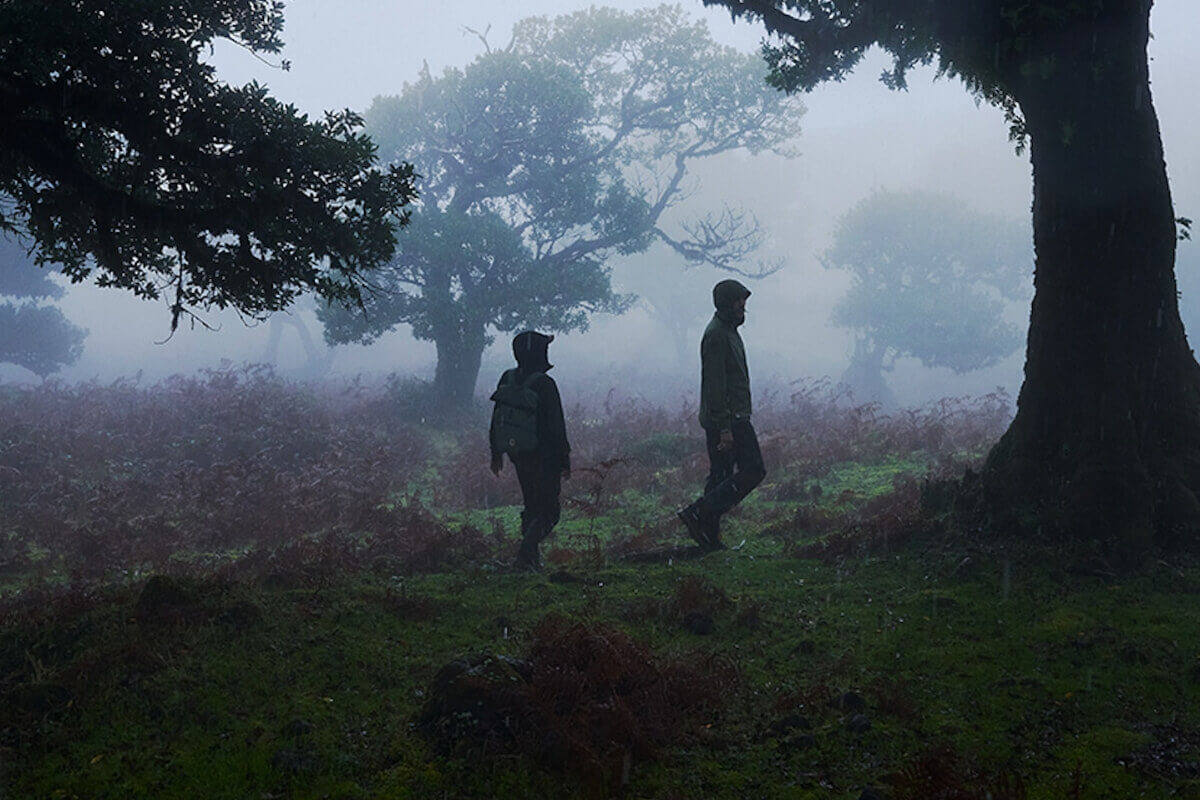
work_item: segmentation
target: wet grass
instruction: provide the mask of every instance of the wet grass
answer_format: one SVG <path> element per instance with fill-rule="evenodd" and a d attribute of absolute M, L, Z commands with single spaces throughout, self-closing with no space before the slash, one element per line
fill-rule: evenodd
<path fill-rule="evenodd" d="M 52 392 L 8 410 L 30 419 L 6 436 L 13 493 L 0 499 L 0 798 L 1200 798 L 1200 564 L 1152 562 L 1133 575 L 1101 577 L 1074 568 L 1076 555 L 1038 540 L 998 542 L 919 512 L 920 480 L 984 452 L 1000 419 L 994 407 L 956 404 L 926 415 L 882 419 L 801 399 L 763 428 L 769 479 L 725 522 L 724 541 L 736 549 L 702 555 L 691 549 L 672 513 L 703 480 L 690 411 L 676 418 L 636 407 L 578 428 L 575 478 L 565 486 L 564 521 L 544 548 L 548 568 L 540 574 L 514 574 L 508 567 L 518 536 L 515 476 L 492 479 L 480 433 L 436 433 L 424 439 L 383 412 L 391 405 L 366 394 L 293 455 L 294 432 L 310 409 L 264 377 L 175 387 L 217 417 L 251 396 L 260 397 L 264 415 L 187 457 L 163 458 L 162 439 L 194 445 L 193 415 L 131 387 Z M 698 692 L 719 682 L 719 699 L 681 717 L 667 740 L 612 769 L 547 761 L 534 738 L 440 754 L 413 724 L 448 662 L 481 653 L 527 658 L 554 618 L 580 642 L 589 636 L 630 637 L 657 671 L 692 669 Z M 124 436 L 120 413 L 126 404 L 171 433 Z M 113 434 L 81 446 L 72 437 L 107 430 L 94 421 L 75 431 L 84 407 Z M 203 491 L 162 477 L 224 478 Z M 124 446 L 129 470 L 111 473 L 110 450 Z M 267 437 L 276 453 L 271 458 L 246 444 Z M 272 495 L 248 491 L 270 476 Z M 569 725 L 571 705 L 550 692 Z M 32 414 L 34 400 L 58 415 Z"/>
<path fill-rule="evenodd" d="M 517 758 L 457 760 L 435 757 L 410 725 L 440 665 L 475 651 L 522 656 L 535 624 L 548 613 L 619 626 L 657 653 L 700 663 L 715 656 L 734 666 L 742 680 L 729 687 L 728 705 L 685 744 L 633 769 L 623 793 L 630 797 L 859 797 L 868 785 L 910 798 L 941 781 L 973 798 L 1006 785 L 1030 798 L 1192 797 L 1200 784 L 1200 623 L 1194 613 L 1200 569 L 1157 564 L 1118 582 L 1071 574 L 1026 552 L 1006 554 L 957 545 L 944 535 L 827 563 L 744 549 L 654 564 L 583 566 L 533 576 L 486 566 L 458 573 L 405 577 L 366 573 L 341 575 L 317 587 L 189 582 L 181 611 L 162 619 L 139 616 L 137 584 L 91 599 L 85 610 L 6 628 L 0 646 L 8 702 L 3 716 L 5 783 L 12 797 L 594 797 L 587 781 Z M 703 635 L 686 626 L 671 605 L 688 576 L 702 576 L 727 597 Z M 790 714 L 805 718 L 803 732 L 771 728 Z M 862 710 L 830 703 L 849 692 L 863 698 Z"/>

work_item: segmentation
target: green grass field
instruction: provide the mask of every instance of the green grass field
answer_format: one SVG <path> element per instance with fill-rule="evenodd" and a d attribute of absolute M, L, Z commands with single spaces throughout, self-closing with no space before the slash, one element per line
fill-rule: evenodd
<path fill-rule="evenodd" d="M 160 619 L 139 607 L 139 579 L 102 591 L 78 608 L 10 627 L 0 637 L 0 667 L 23 678 L 8 695 L 3 758 L 8 796 L 24 798 L 309 798 L 500 797 L 857 798 L 870 786 L 896 797 L 1200 797 L 1200 618 L 1194 613 L 1200 570 L 1156 564 L 1118 581 L 1068 574 L 1049 551 L 1012 553 L 958 542 L 954 530 L 915 537 L 893 548 L 871 541 L 852 554 L 826 561 L 792 558 L 756 533 L 777 504 L 753 502 L 729 527 L 742 548 L 697 557 L 664 534 L 663 558 L 636 563 L 605 560 L 588 549 L 587 540 L 628 524 L 625 509 L 599 519 L 568 521 L 557 546 L 572 559 L 541 574 L 516 574 L 490 562 L 442 574 L 401 576 L 365 571 L 326 576 L 278 575 L 263 581 L 180 580 Z M 729 674 L 720 706 L 690 721 L 677 741 L 618 775 L 551 767 L 513 754 L 437 757 L 412 725 L 439 667 L 460 656 L 484 652 L 521 657 L 536 623 L 548 614 L 624 630 L 660 658 L 704 666 L 718 659 Z M 711 603 L 712 629 L 697 633 L 670 606 L 688 576 L 702 576 L 722 602 Z M 828 479 L 865 495 L 889 470 L 843 467 Z M 863 699 L 858 715 L 831 702 L 849 693 Z M 803 718 L 803 728 L 779 728 L 788 716 Z M 495 512 L 511 531 L 514 508 Z"/>
<path fill-rule="evenodd" d="M 921 481 L 977 462 L 994 432 L 972 411 L 891 420 L 817 407 L 763 425 L 770 477 L 725 524 L 726 552 L 694 552 L 671 511 L 699 488 L 704 465 L 686 425 L 634 410 L 579 430 L 577 471 L 541 574 L 512 572 L 518 525 L 512 474 L 492 480 L 476 436 L 438 433 L 426 442 L 362 405 L 313 427 L 312 403 L 257 377 L 241 387 L 173 386 L 199 410 L 186 412 L 120 385 L 37 398 L 17 397 L 5 408 L 0 465 L 11 490 L 0 502 L 0 799 L 228 798 L 232 800 L 390 798 L 809 798 L 914 800 L 1200 798 L 1200 566 L 1190 560 L 1153 561 L 1130 573 L 1107 574 L 1062 542 L 995 540 L 989 532 L 921 509 Z M 243 428 L 204 427 L 205 416 L 246 421 Z M 631 457 L 609 463 L 600 457 L 615 445 Z M 305 424 L 304 451 L 293 443 Z"/>

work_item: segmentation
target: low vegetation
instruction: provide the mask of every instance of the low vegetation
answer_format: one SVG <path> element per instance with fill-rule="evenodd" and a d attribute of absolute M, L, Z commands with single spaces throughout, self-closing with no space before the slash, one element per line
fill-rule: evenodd
<path fill-rule="evenodd" d="M 1200 566 L 1156 561 L 1134 574 L 1112 574 L 1064 544 L 999 539 L 944 511 L 942 479 L 976 465 L 1011 414 L 1004 396 L 949 402 L 885 417 L 836 397 L 822 384 L 800 384 L 770 395 L 756 417 L 770 477 L 725 526 L 729 550 L 702 556 L 689 546 L 671 511 L 699 488 L 706 466 L 691 407 L 668 410 L 612 395 L 571 411 L 576 475 L 566 486 L 566 512 L 538 575 L 511 572 L 519 500 L 513 476 L 488 473 L 483 418 L 431 425 L 418 384 L 295 386 L 254 368 L 144 385 L 131 382 L 3 390 L 0 407 L 0 796 L 39 798 L 312 798 L 537 797 L 1009 799 L 1013 798 L 1200 797 L 1200 627 L 1193 610 L 1200 587 Z"/>

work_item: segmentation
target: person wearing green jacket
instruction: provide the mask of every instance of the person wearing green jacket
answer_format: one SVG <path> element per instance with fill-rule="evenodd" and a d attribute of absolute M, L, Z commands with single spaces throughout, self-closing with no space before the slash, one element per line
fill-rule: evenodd
<path fill-rule="evenodd" d="M 692 538 L 705 550 L 724 549 L 720 535 L 720 518 L 745 498 L 765 477 L 765 468 L 751 417 L 752 407 L 750 382 L 744 346 L 738 328 L 744 323 L 746 302 L 751 292 L 737 280 L 727 279 L 719 282 L 713 287 L 714 316 L 706 328 L 701 341 L 701 384 L 699 421 L 705 432 L 710 468 L 703 495 L 676 513 Z"/>

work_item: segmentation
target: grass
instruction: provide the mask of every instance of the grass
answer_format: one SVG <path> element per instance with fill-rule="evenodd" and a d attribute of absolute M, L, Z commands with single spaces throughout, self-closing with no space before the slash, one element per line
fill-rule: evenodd
<path fill-rule="evenodd" d="M 416 435 L 369 392 L 323 422 L 301 454 L 290 443 L 312 406 L 259 375 L 233 381 L 216 374 L 207 384 L 173 383 L 169 397 L 128 387 L 50 391 L 9 408 L 0 461 L 14 489 L 0 504 L 0 798 L 598 798 L 861 798 L 870 786 L 894 800 L 1050 800 L 1200 797 L 1200 564 L 1155 562 L 1117 580 L 1072 571 L 1073 554 L 1038 541 L 1002 542 L 919 512 L 920 477 L 978 454 L 995 427 L 969 405 L 889 422 L 859 408 L 844 414 L 802 395 L 803 406 L 765 411 L 769 479 L 725 522 L 724 539 L 738 549 L 698 556 L 670 513 L 698 489 L 703 474 L 688 411 L 675 418 L 633 407 L 579 428 L 575 478 L 565 486 L 564 520 L 546 547 L 547 571 L 534 575 L 509 572 L 519 522 L 511 470 L 494 482 L 475 434 Z M 533 673 L 491 729 L 474 727 L 489 709 L 443 715 L 450 743 L 418 726 L 446 665 L 483 663 L 513 676 L 480 654 L 509 657 Z M 259 417 L 177 462 L 165 443 L 197 441 L 188 402 L 221 420 L 253 393 Z M 128 408 L 152 422 L 125 438 L 118 423 Z M 267 514 L 244 489 L 272 479 Z M 109 471 L 108 448 L 121 446 L 121 470 Z M 270 532 L 250 536 L 243 513 Z M 70 428 L 84 406 L 90 429 Z"/>
<path fill-rule="evenodd" d="M 929 552 L 919 539 L 903 547 L 830 563 L 729 551 L 669 564 L 615 565 L 575 571 L 570 582 L 491 569 L 412 577 L 350 573 L 321 588 L 205 583 L 189 585 L 195 607 L 179 620 L 138 619 L 136 586 L 117 591 L 51 624 L 7 629 L 1 650 L 5 672 L 38 672 L 5 720 L 5 780 L 13 797 L 467 797 L 594 796 L 588 782 L 517 758 L 474 760 L 436 758 L 410 726 L 440 665 L 470 652 L 522 655 L 537 622 L 551 612 L 576 620 L 616 625 L 661 654 L 697 663 L 716 656 L 734 666 L 741 677 L 722 712 L 698 723 L 704 732 L 632 770 L 625 797 L 858 797 L 867 785 L 899 789 L 924 780 L 918 766 L 927 753 L 954 754 L 953 779 L 967 792 L 1018 780 L 1028 798 L 1194 796 L 1197 790 L 1200 624 L 1193 611 L 1200 570 L 1155 565 L 1119 584 L 1070 575 L 1029 560 Z M 687 576 L 703 576 L 729 598 L 708 635 L 696 635 L 664 609 Z M 829 703 L 849 691 L 864 697 L 868 729 L 851 730 L 852 714 Z M 808 719 L 810 739 L 770 733 L 771 723 L 793 712 Z"/>

